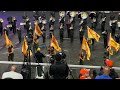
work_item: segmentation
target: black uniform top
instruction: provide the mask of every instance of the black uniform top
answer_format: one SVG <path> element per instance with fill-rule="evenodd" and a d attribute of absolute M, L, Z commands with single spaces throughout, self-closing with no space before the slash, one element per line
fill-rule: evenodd
<path fill-rule="evenodd" d="M 0 22 L 0 28 L 3 28 L 3 24 L 4 23 Z"/>
<path fill-rule="evenodd" d="M 43 63 L 43 58 L 46 56 L 44 54 L 40 52 L 36 52 L 35 54 L 36 60 L 37 58 L 36 62 L 39 63 Z"/>
<path fill-rule="evenodd" d="M 54 79 L 66 79 L 66 77 L 67 77 L 69 72 L 69 68 L 68 65 L 59 61 L 59 63 L 57 60 L 57 62 L 51 65 L 50 68 L 49 73 L 51 77 L 52 75 Z"/>
<path fill-rule="evenodd" d="M 118 33 L 116 36 L 115 34 L 115 39 L 117 43 L 119 43 L 120 37 L 120 35 Z"/>
<path fill-rule="evenodd" d="M 60 21 L 60 23 L 63 23 L 64 25 L 64 19 L 66 18 L 62 17 Z"/>
<path fill-rule="evenodd" d="M 104 40 L 107 40 L 108 36 L 108 32 L 106 31 L 103 32 L 105 33 L 102 33 Z"/>

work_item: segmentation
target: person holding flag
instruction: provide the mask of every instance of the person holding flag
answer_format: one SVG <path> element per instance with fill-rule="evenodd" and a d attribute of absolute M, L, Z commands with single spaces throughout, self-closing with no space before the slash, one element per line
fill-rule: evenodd
<path fill-rule="evenodd" d="M 85 51 L 87 55 L 87 60 L 91 60 L 90 59 L 91 54 L 90 49 L 88 45 L 87 40 L 86 41 L 85 37 L 83 37 L 82 46 L 81 45 L 81 50 L 85 50 Z"/>
<path fill-rule="evenodd" d="M 13 61 L 14 57 L 14 52 L 13 45 L 11 41 L 8 37 L 6 33 L 6 30 L 5 33 L 5 37 L 6 47 L 8 50 L 8 61 Z"/>
<path fill-rule="evenodd" d="M 114 48 L 117 53 L 120 47 L 120 46 L 119 42 L 118 44 L 112 37 L 110 32 L 108 44 L 109 48 L 108 46 L 109 54 L 109 58 L 110 60 L 110 55 L 114 55 L 113 54 L 112 48 Z"/>
<path fill-rule="evenodd" d="M 100 36 L 99 34 L 98 34 L 93 30 L 87 26 L 88 36 L 89 40 L 91 37 L 92 41 L 92 45 L 94 45 L 94 39 L 98 42 L 99 42 Z"/>

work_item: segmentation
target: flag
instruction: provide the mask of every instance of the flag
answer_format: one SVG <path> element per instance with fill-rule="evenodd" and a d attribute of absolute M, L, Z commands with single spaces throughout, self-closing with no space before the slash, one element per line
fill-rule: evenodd
<path fill-rule="evenodd" d="M 112 47 L 114 48 L 116 52 L 119 50 L 120 46 L 112 37 L 110 32 L 110 34 L 108 43 L 109 49 L 110 51 Z"/>
<path fill-rule="evenodd" d="M 24 41 L 22 47 L 22 52 L 26 57 L 28 53 L 27 49 L 28 51 L 28 45 L 25 37 L 24 36 Z"/>
<path fill-rule="evenodd" d="M 50 46 L 55 48 L 56 51 L 60 52 L 61 50 L 61 49 L 55 37 L 53 36 L 55 35 L 52 35 L 51 44 Z"/>
<path fill-rule="evenodd" d="M 91 54 L 90 49 L 86 40 L 85 37 L 83 37 L 82 46 L 81 48 L 86 51 L 87 56 L 87 60 L 91 60 L 90 59 Z"/>
<path fill-rule="evenodd" d="M 36 21 L 35 28 L 35 34 L 39 36 L 43 34 L 43 33 L 40 29 L 40 27 L 39 27 L 37 22 Z"/>
<path fill-rule="evenodd" d="M 88 27 L 87 26 L 88 34 L 88 38 L 95 38 L 97 42 L 99 42 L 100 36 L 100 35 L 95 32 L 95 31 Z"/>
<path fill-rule="evenodd" d="M 5 32 L 5 38 L 6 46 L 7 48 L 12 45 L 13 45 L 11 41 L 8 37 L 6 33 L 6 30 Z"/>

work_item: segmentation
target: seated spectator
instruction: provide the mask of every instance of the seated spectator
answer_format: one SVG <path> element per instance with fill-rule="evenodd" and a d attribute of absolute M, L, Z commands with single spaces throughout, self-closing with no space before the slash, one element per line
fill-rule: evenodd
<path fill-rule="evenodd" d="M 113 79 L 109 76 L 110 72 L 110 67 L 106 66 L 104 66 L 103 69 L 103 74 L 99 76 L 96 76 L 95 80 L 96 79 Z"/>
<path fill-rule="evenodd" d="M 89 75 L 90 69 L 88 69 L 82 68 L 80 71 L 80 73 L 79 78 L 82 79 L 91 79 Z"/>
<path fill-rule="evenodd" d="M 19 73 L 16 72 L 17 67 L 15 66 L 17 65 L 12 65 L 9 72 L 4 72 L 2 76 L 2 79 L 23 79 L 23 76 Z"/>

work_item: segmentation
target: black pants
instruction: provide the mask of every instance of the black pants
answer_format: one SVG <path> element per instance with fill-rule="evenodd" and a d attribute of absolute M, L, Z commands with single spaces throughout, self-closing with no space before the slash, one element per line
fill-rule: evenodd
<path fill-rule="evenodd" d="M 60 42 L 63 42 L 64 32 L 62 31 L 60 31 Z"/>
<path fill-rule="evenodd" d="M 70 30 L 70 32 L 71 44 L 73 42 L 74 32 L 73 30 Z"/>
<path fill-rule="evenodd" d="M 84 62 L 84 61 L 80 59 L 79 65 L 85 65 L 83 64 Z"/>
<path fill-rule="evenodd" d="M 15 26 L 11 27 L 13 28 L 13 33 L 16 34 L 16 27 Z"/>
<path fill-rule="evenodd" d="M 38 65 L 37 68 L 38 76 L 42 76 L 42 74 L 43 70 L 41 65 Z"/>
<path fill-rule="evenodd" d="M 43 32 L 42 39 L 43 37 L 43 43 L 45 43 L 46 39 L 46 32 Z"/>
<path fill-rule="evenodd" d="M 105 49 L 108 45 L 107 44 L 107 39 L 104 39 L 104 47 Z"/>
<path fill-rule="evenodd" d="M 50 30 L 49 33 L 49 37 L 52 38 L 52 33 L 54 36 L 54 30 Z"/>
<path fill-rule="evenodd" d="M 0 28 L 0 33 L 2 37 L 3 32 L 3 28 Z"/>
<path fill-rule="evenodd" d="M 112 36 L 115 36 L 115 30 L 116 29 L 112 28 Z"/>
<path fill-rule="evenodd" d="M 94 45 L 94 43 L 95 39 L 92 39 L 92 45 Z"/>
<path fill-rule="evenodd" d="M 67 29 L 68 37 L 69 39 L 70 37 L 70 29 Z"/>
<path fill-rule="evenodd" d="M 14 53 L 10 53 L 12 54 L 9 54 L 8 59 L 8 61 L 13 61 L 14 57 Z"/>

